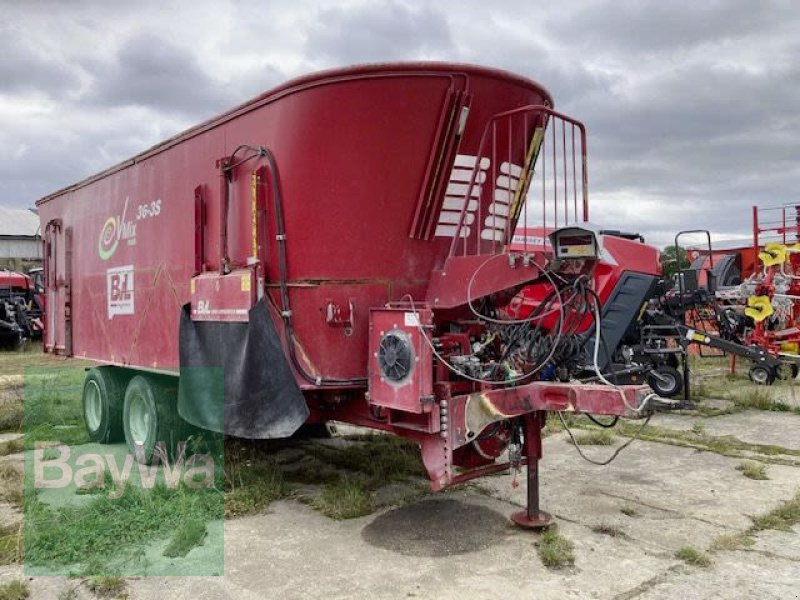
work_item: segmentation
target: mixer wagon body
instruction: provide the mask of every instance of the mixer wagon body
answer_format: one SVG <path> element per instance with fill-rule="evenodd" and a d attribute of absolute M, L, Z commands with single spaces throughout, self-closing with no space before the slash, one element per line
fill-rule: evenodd
<path fill-rule="evenodd" d="M 501 71 L 465 65 L 411 63 L 356 67 L 315 74 L 288 83 L 91 178 L 46 197 L 37 202 L 44 232 L 47 303 L 45 350 L 89 358 L 115 367 L 98 376 L 139 381 L 180 374 L 177 403 L 181 417 L 197 426 L 249 438 L 286 437 L 304 423 L 342 420 L 394 432 L 419 442 L 434 489 L 509 465 L 498 460 L 516 423 L 527 432 L 523 462 L 535 463 L 544 409 L 563 409 L 612 414 L 630 413 L 644 395 L 642 390 L 541 382 L 530 376 L 518 385 L 484 379 L 488 359 L 467 373 L 471 345 L 488 337 L 474 325 L 474 305 L 540 278 L 549 258 L 538 248 L 519 261 L 502 254 L 521 212 L 545 133 L 549 124 L 562 123 L 564 166 L 569 132 L 572 137 L 572 190 L 554 205 L 555 214 L 586 217 L 585 135 L 581 124 L 552 110 L 552 98 L 538 83 Z M 101 420 L 97 441 L 110 441 L 119 430 Z M 222 370 L 224 382 L 221 392 L 202 370 Z M 93 414 L 121 399 L 98 394 Z M 527 516 L 536 520 L 538 500 Z M 572 267 L 587 270 L 590 260 Z"/>

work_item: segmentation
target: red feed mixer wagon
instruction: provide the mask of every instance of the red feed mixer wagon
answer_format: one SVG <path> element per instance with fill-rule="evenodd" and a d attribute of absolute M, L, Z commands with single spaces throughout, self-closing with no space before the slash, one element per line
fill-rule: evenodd
<path fill-rule="evenodd" d="M 554 111 L 551 97 L 540 84 L 506 72 L 466 65 L 413 63 L 366 66 L 323 72 L 291 81 L 99 174 L 38 201 L 44 234 L 47 305 L 46 351 L 92 358 L 107 365 L 88 371 L 84 391 L 85 424 L 94 441 L 110 442 L 124 437 L 139 459 L 150 461 L 157 441 L 172 445 L 178 416 L 194 426 L 244 438 L 290 437 L 301 425 L 337 420 L 390 432 L 418 442 L 433 490 L 524 464 L 528 466 L 528 508 L 513 517 L 521 525 L 543 526 L 550 518 L 539 510 L 537 470 L 546 411 L 570 411 L 641 418 L 650 392 L 647 387 L 581 384 L 570 381 L 569 371 L 584 342 L 569 323 L 590 310 L 589 286 L 598 257 L 593 233 L 579 229 L 554 229 L 555 246 L 571 248 L 565 255 L 527 247 L 512 253 L 504 251 L 518 222 L 548 224 L 587 217 L 586 136 L 582 124 Z M 540 315 L 509 321 L 499 311 L 522 286 L 539 286 L 559 318 L 540 324 Z M 559 380 L 542 381 L 541 372 L 548 364 L 566 375 Z"/>

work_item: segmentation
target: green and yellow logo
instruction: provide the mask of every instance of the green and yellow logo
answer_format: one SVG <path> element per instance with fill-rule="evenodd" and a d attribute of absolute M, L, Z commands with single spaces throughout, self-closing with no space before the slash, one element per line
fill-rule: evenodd
<path fill-rule="evenodd" d="M 108 260 L 113 256 L 117 249 L 121 240 L 127 240 L 128 245 L 134 245 L 136 237 L 136 223 L 125 220 L 129 198 L 126 198 L 121 216 L 110 216 L 105 222 L 101 230 L 98 242 L 98 251 L 99 255 L 102 260 Z"/>
<path fill-rule="evenodd" d="M 108 260 L 115 252 L 119 243 L 118 226 L 116 217 L 109 217 L 106 221 L 101 231 L 99 239 L 98 248 L 99 255 L 102 260 Z"/>

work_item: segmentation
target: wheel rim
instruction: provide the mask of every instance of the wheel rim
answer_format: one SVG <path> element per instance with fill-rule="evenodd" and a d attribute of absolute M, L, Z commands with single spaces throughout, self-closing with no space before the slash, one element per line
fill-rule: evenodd
<path fill-rule="evenodd" d="M 97 431 L 100 427 L 102 421 L 103 407 L 102 397 L 97 381 L 91 380 L 87 382 L 85 390 L 85 421 L 90 431 Z"/>
<path fill-rule="evenodd" d="M 667 392 L 671 391 L 675 387 L 676 383 L 675 377 L 668 373 L 657 373 L 663 379 L 657 379 L 657 386 L 660 391 Z"/>
<path fill-rule="evenodd" d="M 753 381 L 758 384 L 765 384 L 768 378 L 768 374 L 766 370 L 761 368 L 756 368 L 758 369 L 753 369 L 752 373 L 751 373 Z"/>
<path fill-rule="evenodd" d="M 151 414 L 144 396 L 138 394 L 131 399 L 128 418 L 128 423 L 132 441 L 136 444 L 145 444 L 148 438 L 152 423 Z"/>

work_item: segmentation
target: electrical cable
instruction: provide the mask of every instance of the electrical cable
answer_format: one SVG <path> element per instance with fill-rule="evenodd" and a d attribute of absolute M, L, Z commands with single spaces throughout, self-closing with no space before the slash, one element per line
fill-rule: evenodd
<path fill-rule="evenodd" d="M 616 425 L 619 420 L 619 416 L 614 416 L 610 423 L 604 423 L 588 413 L 585 413 L 585 416 L 591 421 L 597 425 L 603 428 L 612 428 Z"/>
<path fill-rule="evenodd" d="M 415 315 L 418 329 L 421 336 L 429 346 L 434 356 L 451 371 L 457 375 L 473 382 L 489 385 L 506 385 L 516 383 L 529 378 L 543 368 L 552 357 L 557 347 L 554 343 L 553 349 L 548 357 L 540 366 L 533 370 L 520 376 L 503 380 L 489 380 L 474 377 L 464 372 L 457 367 L 453 365 L 443 356 L 438 351 L 432 341 L 425 332 L 423 328 L 411 294 L 406 294 L 401 300 L 408 298 L 412 313 Z M 563 315 L 563 306 L 560 302 L 561 312 Z"/>
<path fill-rule="evenodd" d="M 594 460 L 585 455 L 569 427 L 564 420 L 562 411 L 558 411 L 558 415 L 560 420 L 578 453 L 583 459 L 592 464 L 598 466 L 605 466 L 611 463 L 622 451 L 639 438 L 644 429 L 648 424 L 653 414 L 648 416 L 633 436 L 613 452 L 608 459 L 601 461 Z"/>

